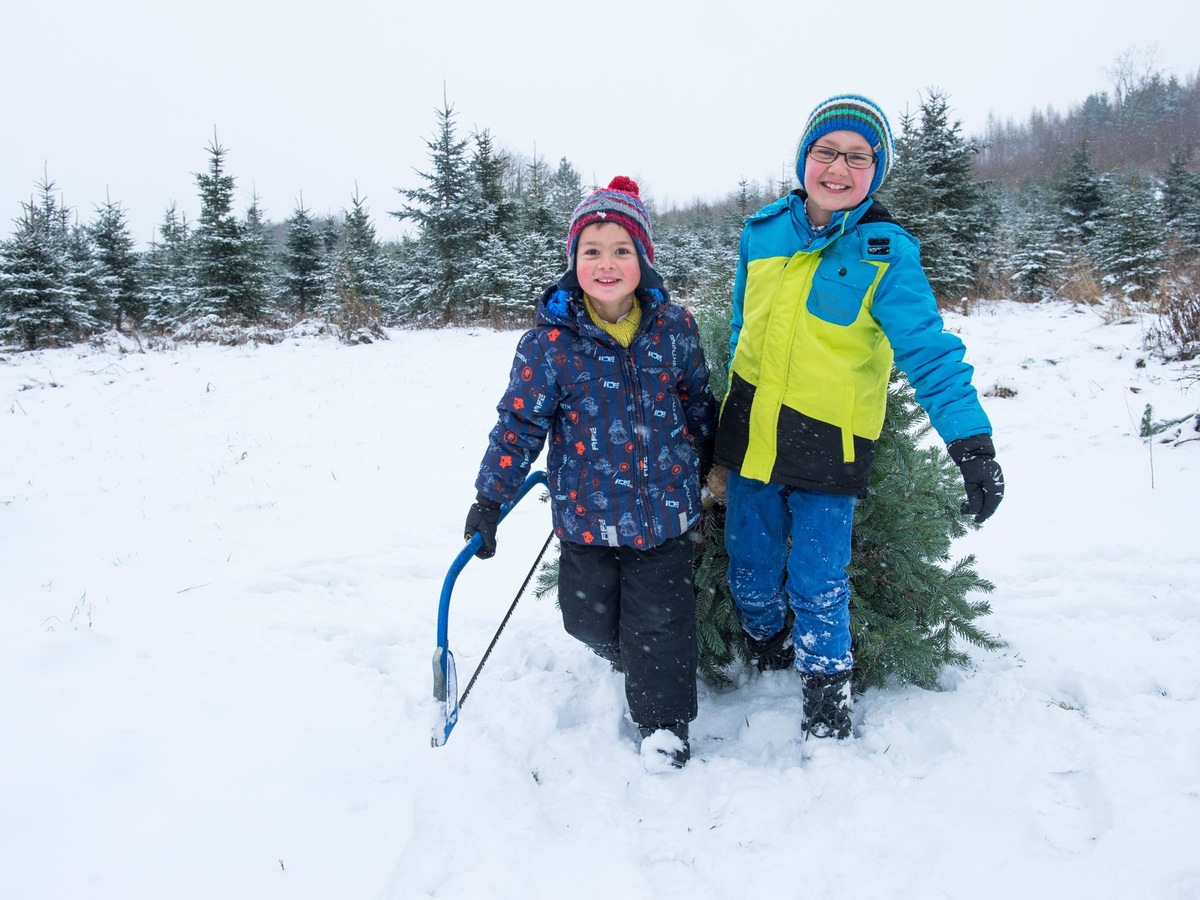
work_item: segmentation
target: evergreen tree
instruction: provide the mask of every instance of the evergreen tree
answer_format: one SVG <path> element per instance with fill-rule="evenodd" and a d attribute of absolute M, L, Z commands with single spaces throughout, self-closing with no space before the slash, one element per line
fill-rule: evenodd
<path fill-rule="evenodd" d="M 932 687 L 942 666 L 968 664 L 961 642 L 991 649 L 1001 644 L 977 626 L 976 620 L 991 611 L 987 602 L 969 598 L 971 592 L 989 593 L 994 587 L 976 573 L 972 556 L 950 563 L 950 544 L 974 525 L 958 511 L 963 488 L 956 467 L 941 450 L 923 446 L 930 426 L 904 377 L 894 370 L 884 429 L 875 454 L 870 494 L 856 505 L 851 564 L 848 568 L 851 586 L 851 629 L 855 662 L 855 685 L 859 690 L 893 681 Z M 724 683 L 737 660 L 748 661 L 749 653 L 726 578 L 729 563 L 723 540 L 724 504 L 714 504 L 705 515 L 695 573 L 701 675 L 711 683 Z M 728 357 L 728 307 L 721 314 L 709 307 L 701 318 L 701 332 L 718 396 Z"/>
<path fill-rule="evenodd" d="M 435 327 L 444 324 L 448 314 L 443 297 L 438 295 L 428 274 L 435 264 L 430 245 L 416 237 L 406 237 L 397 249 L 395 265 L 396 279 L 395 287 L 397 297 L 395 323 L 420 327 Z"/>
<path fill-rule="evenodd" d="M 171 331 L 181 324 L 186 309 L 191 306 L 192 290 L 191 257 L 191 235 L 186 216 L 179 213 L 175 204 L 171 204 L 165 212 L 162 224 L 158 227 L 158 239 L 153 241 L 141 262 L 141 277 L 147 309 L 144 323 L 153 329 L 164 332 Z"/>
<path fill-rule="evenodd" d="M 476 200 L 477 207 L 476 224 L 479 239 L 481 243 L 493 235 L 499 235 L 505 240 L 511 240 L 516 214 L 515 204 L 508 198 L 505 188 L 505 178 L 508 165 L 507 157 L 496 150 L 489 129 L 473 132 L 474 151 L 470 163 L 470 171 L 477 187 Z"/>
<path fill-rule="evenodd" d="M 671 293 L 680 299 L 692 296 L 705 281 L 709 261 L 712 257 L 709 248 L 704 241 L 703 226 L 696 222 L 676 221 L 668 217 L 660 217 L 656 228 L 655 239 L 657 258 L 655 266 Z"/>
<path fill-rule="evenodd" d="M 322 236 L 312 219 L 301 198 L 287 222 L 282 259 L 282 296 L 285 307 L 298 319 L 305 319 L 315 308 L 322 298 L 326 266 L 324 247 Z"/>
<path fill-rule="evenodd" d="M 737 190 L 732 197 L 733 208 L 730 214 L 733 220 L 733 224 L 739 232 L 745 219 L 762 206 L 756 190 L 754 190 L 747 179 L 743 178 L 739 181 Z"/>
<path fill-rule="evenodd" d="M 1120 295 L 1132 300 L 1147 299 L 1153 295 L 1163 275 L 1166 256 L 1166 238 L 1161 207 L 1152 185 L 1144 178 L 1131 176 L 1111 185 L 1112 199 L 1106 204 L 1109 211 L 1105 229 L 1094 237 L 1095 256 L 1105 286 L 1115 288 Z"/>
<path fill-rule="evenodd" d="M 565 232 L 574 209 L 584 199 L 584 190 L 581 177 L 575 168 L 563 156 L 554 172 L 550 175 L 548 187 L 551 232 Z"/>
<path fill-rule="evenodd" d="M 1186 257 L 1193 259 L 1200 254 L 1200 174 L 1190 171 L 1188 164 L 1188 156 L 1180 151 L 1173 155 L 1169 167 L 1161 174 L 1163 213 L 1172 238 L 1180 253 Z"/>
<path fill-rule="evenodd" d="M 329 271 L 331 287 L 325 298 L 323 312 L 328 319 L 338 324 L 345 335 L 367 331 L 378 336 L 382 335 L 381 323 L 382 309 L 389 299 L 390 287 L 386 272 L 386 262 L 383 256 L 363 198 L 356 192 L 352 198 L 351 210 L 345 211 L 339 242 L 330 260 Z"/>
<path fill-rule="evenodd" d="M 1074 151 L 1067 166 L 1058 176 L 1057 193 L 1061 215 L 1059 234 L 1061 238 L 1087 252 L 1097 232 L 1101 228 L 1106 209 L 1101 177 L 1095 171 L 1089 151 L 1085 144 Z"/>
<path fill-rule="evenodd" d="M 77 222 L 71 225 L 64 225 L 68 263 L 68 283 L 72 288 L 81 308 L 86 311 L 87 323 L 80 337 L 91 331 L 99 330 L 104 324 L 113 320 L 114 313 L 108 303 L 109 298 L 101 287 L 102 274 L 89 231 Z"/>
<path fill-rule="evenodd" d="M 474 317 L 498 326 L 531 325 L 537 292 L 548 283 L 548 279 L 535 288 L 531 285 L 536 275 L 529 260 L 537 254 L 538 246 L 535 235 L 527 233 L 518 235 L 514 248 L 496 232 L 486 238 L 481 245 L 476 263 L 465 284 L 474 299 L 471 305 Z"/>
<path fill-rule="evenodd" d="M 487 130 L 474 134 L 475 150 L 471 165 L 471 172 L 476 184 L 473 204 L 478 208 L 474 216 L 478 230 L 476 256 L 468 267 L 462 283 L 464 304 L 457 312 L 463 319 L 489 321 L 499 324 L 507 321 L 525 286 L 519 254 L 524 245 L 522 230 L 522 211 L 517 202 L 509 198 L 506 186 L 509 164 L 507 157 L 496 153 Z"/>
<path fill-rule="evenodd" d="M 245 227 L 235 214 L 233 207 L 234 177 L 225 172 L 225 150 L 214 138 L 209 147 L 210 160 L 208 172 L 195 175 L 200 194 L 201 208 L 193 239 L 195 294 L 188 318 L 193 320 L 211 317 L 222 320 L 230 319 L 249 321 L 257 319 L 261 312 L 263 299 L 256 281 L 245 235 Z"/>
<path fill-rule="evenodd" d="M 933 688 L 939 670 L 946 665 L 965 666 L 970 662 L 960 643 L 996 650 L 1002 643 L 979 628 L 976 620 L 990 613 L 990 604 L 969 595 L 990 593 L 995 587 L 977 573 L 973 555 L 951 562 L 951 542 L 976 526 L 959 511 L 963 487 L 958 469 L 940 448 L 926 446 L 930 425 L 903 376 L 894 369 L 884 429 L 877 448 L 868 497 L 856 507 L 850 567 L 852 640 L 854 645 L 856 683 L 860 688 L 893 680 Z"/>
<path fill-rule="evenodd" d="M 253 195 L 242 224 L 241 232 L 243 247 L 243 316 L 250 320 L 258 319 L 272 307 L 281 290 L 280 277 L 276 269 L 276 256 L 273 245 L 273 240 L 258 201 L 257 195 Z"/>
<path fill-rule="evenodd" d="M 141 279 L 141 263 L 125 218 L 125 213 L 119 204 L 110 200 L 97 209 L 97 219 L 89 226 L 99 272 L 99 290 L 102 296 L 101 306 L 106 312 L 106 319 L 118 332 L 126 321 L 134 329 L 140 326 L 147 313 L 148 306 Z"/>
<path fill-rule="evenodd" d="M 437 112 L 439 127 L 436 137 L 426 141 L 431 165 L 430 171 L 417 173 L 425 182 L 423 186 L 399 191 L 408 203 L 391 215 L 417 224 L 420 252 L 408 257 L 417 266 L 400 273 L 406 292 L 403 304 L 407 314 L 426 324 L 445 324 L 463 319 L 464 311 L 469 311 L 474 300 L 464 282 L 479 256 L 478 205 L 475 201 L 476 184 L 467 155 L 468 141 L 457 137 L 454 108 L 446 101 Z"/>
<path fill-rule="evenodd" d="M 993 226 L 983 193 L 972 177 L 972 161 L 980 148 L 977 142 L 961 136 L 961 122 L 950 120 L 948 99 L 944 93 L 933 89 L 921 101 L 919 126 L 907 115 L 901 119 L 902 129 L 897 144 L 895 171 L 880 197 L 895 217 L 921 242 L 923 267 L 940 302 L 957 300 L 975 284 L 979 272 L 981 249 Z"/>
<path fill-rule="evenodd" d="M 531 314 L 540 292 L 565 270 L 564 236 L 574 205 L 563 220 L 559 220 L 560 209 L 556 205 L 565 203 L 570 194 L 571 174 L 561 166 L 554 175 L 549 175 L 542 159 L 536 156 L 527 167 L 524 190 L 519 202 L 519 228 L 521 234 L 516 247 L 516 259 L 520 274 L 517 282 L 513 284 L 509 308 L 519 316 Z"/>
<path fill-rule="evenodd" d="M 45 179 L 38 183 L 41 203 L 22 203 L 22 216 L 15 221 L 16 229 L 12 237 L 0 244 L 0 336 L 26 349 L 69 344 L 82 338 L 96 325 L 82 297 L 71 257 L 71 237 L 68 226 L 68 214 L 55 197 L 55 183 Z"/>
<path fill-rule="evenodd" d="M 1065 267 L 1067 254 L 1062 250 L 1057 235 L 1058 218 L 1040 191 L 1034 190 L 1027 195 L 1025 204 L 1010 203 L 1002 216 L 1003 229 L 1010 243 L 1004 255 L 1011 269 L 1010 282 L 1015 299 L 1030 302 L 1046 301 L 1053 297 L 1054 287 Z"/>

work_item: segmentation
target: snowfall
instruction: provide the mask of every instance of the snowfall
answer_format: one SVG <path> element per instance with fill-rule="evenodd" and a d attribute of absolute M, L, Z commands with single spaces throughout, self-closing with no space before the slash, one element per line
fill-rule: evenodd
<path fill-rule="evenodd" d="M 357 347 L 299 332 L 272 346 L 185 345 L 142 353 L 128 341 L 0 356 L 0 898 L 112 898 L 522 898 L 1198 898 L 1200 890 L 1200 596 L 1200 440 L 1144 441 L 1138 427 L 1147 403 L 1161 420 L 1197 412 L 1196 370 L 1161 362 L 1142 349 L 1149 320 L 1097 307 L 997 304 L 946 314 L 947 327 L 965 338 L 1008 482 L 997 516 L 952 547 L 996 586 L 983 627 L 1007 643 L 1000 651 L 971 650 L 972 666 L 945 671 L 937 691 L 896 685 L 856 697 L 852 740 L 802 742 L 798 675 L 739 671 L 729 688 L 701 686 L 691 762 L 682 770 L 652 771 L 631 741 L 620 676 L 564 633 L 552 594 L 514 599 L 549 531 L 549 508 L 532 493 L 500 526 L 498 556 L 466 564 L 452 591 L 447 628 L 462 691 L 509 608 L 514 609 L 443 746 L 432 746 L 440 711 L 432 693 L 439 606 L 518 333 L 472 329 L 388 332 L 388 339 Z"/>

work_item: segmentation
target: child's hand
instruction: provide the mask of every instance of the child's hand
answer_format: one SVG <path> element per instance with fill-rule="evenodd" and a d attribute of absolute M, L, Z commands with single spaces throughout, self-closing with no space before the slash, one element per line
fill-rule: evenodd
<path fill-rule="evenodd" d="M 469 541 L 474 534 L 479 533 L 483 544 L 475 554 L 476 558 L 486 559 L 496 555 L 496 531 L 500 515 L 500 504 L 479 494 L 476 501 L 470 508 L 464 528 L 464 540 Z"/>
<path fill-rule="evenodd" d="M 953 441 L 947 445 L 947 450 L 958 466 L 962 475 L 967 498 L 960 509 L 963 514 L 973 515 L 975 523 L 982 523 L 996 511 L 1003 497 L 1005 484 L 1002 470 L 996 461 L 993 443 L 989 435 L 978 435 Z"/>
<path fill-rule="evenodd" d="M 725 501 L 727 482 L 729 471 L 726 467 L 715 464 L 709 470 L 706 481 L 706 486 L 715 499 L 719 501 Z"/>

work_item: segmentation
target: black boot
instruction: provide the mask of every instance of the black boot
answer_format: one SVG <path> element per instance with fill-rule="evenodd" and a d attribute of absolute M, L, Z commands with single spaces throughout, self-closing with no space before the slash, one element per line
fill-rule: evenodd
<path fill-rule="evenodd" d="M 778 633 L 762 642 L 746 634 L 751 657 L 751 662 L 761 672 L 769 670 L 786 670 L 793 667 L 795 660 L 795 648 L 792 641 L 790 628 L 786 627 Z"/>
<path fill-rule="evenodd" d="M 806 674 L 803 679 L 803 696 L 804 718 L 802 729 L 806 737 L 846 739 L 851 733 L 851 670 L 832 674 Z"/>
<path fill-rule="evenodd" d="M 670 747 L 655 747 L 656 752 L 663 755 L 674 768 L 683 768 L 690 758 L 689 728 L 687 722 L 664 726 L 657 728 L 649 726 L 639 726 L 638 731 L 643 741 L 659 731 L 667 731 L 678 739 L 680 746 Z"/>
<path fill-rule="evenodd" d="M 586 644 L 595 654 L 608 661 L 615 672 L 624 673 L 620 646 L 619 642 L 604 644 Z"/>

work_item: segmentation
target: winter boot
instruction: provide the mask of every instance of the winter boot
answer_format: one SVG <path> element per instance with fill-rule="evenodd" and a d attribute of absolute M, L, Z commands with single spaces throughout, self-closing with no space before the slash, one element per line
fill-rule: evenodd
<path fill-rule="evenodd" d="M 802 729 L 806 737 L 846 739 L 851 733 L 851 670 L 833 674 L 806 674 L 803 679 L 803 697 L 804 719 Z"/>
<path fill-rule="evenodd" d="M 648 726 L 639 726 L 638 730 L 642 741 L 641 753 L 644 758 L 650 753 L 660 754 L 673 768 L 683 768 L 690 758 L 690 749 L 688 724 L 684 722 L 656 728 Z"/>
<path fill-rule="evenodd" d="M 608 661 L 615 672 L 620 673 L 624 672 L 620 646 L 619 642 L 602 644 L 586 644 L 595 654 Z"/>
<path fill-rule="evenodd" d="M 747 640 L 750 651 L 751 662 L 761 672 L 769 670 L 786 670 L 793 667 L 795 660 L 795 649 L 789 628 L 786 627 L 772 637 L 762 641 L 757 640 L 747 634 Z"/>

